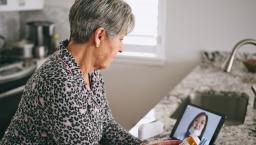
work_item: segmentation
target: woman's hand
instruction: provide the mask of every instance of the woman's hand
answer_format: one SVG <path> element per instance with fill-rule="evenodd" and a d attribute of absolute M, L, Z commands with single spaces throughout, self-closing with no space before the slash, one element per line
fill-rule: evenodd
<path fill-rule="evenodd" d="M 182 142 L 178 140 L 166 140 L 155 144 L 142 144 L 145 145 L 178 145 Z"/>

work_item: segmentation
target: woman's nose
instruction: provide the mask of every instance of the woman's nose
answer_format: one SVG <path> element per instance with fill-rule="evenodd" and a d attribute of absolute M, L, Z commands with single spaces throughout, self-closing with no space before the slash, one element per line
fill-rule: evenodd
<path fill-rule="evenodd" d="M 123 51 L 123 47 L 120 47 L 118 51 L 120 53 L 124 52 Z"/>
<path fill-rule="evenodd" d="M 121 53 L 123 52 L 123 43 L 121 43 L 120 47 L 118 52 Z"/>
<path fill-rule="evenodd" d="M 200 124 L 198 123 L 197 122 L 195 127 L 196 129 L 200 129 Z"/>

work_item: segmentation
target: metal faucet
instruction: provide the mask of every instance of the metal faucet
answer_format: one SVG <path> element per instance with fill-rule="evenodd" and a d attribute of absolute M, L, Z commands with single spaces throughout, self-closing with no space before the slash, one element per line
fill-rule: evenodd
<path fill-rule="evenodd" d="M 233 48 L 232 52 L 228 59 L 228 60 L 225 65 L 224 67 L 224 71 L 226 72 L 230 72 L 231 71 L 231 67 L 232 67 L 235 56 L 238 49 L 239 48 L 244 45 L 249 44 L 255 45 L 256 47 L 256 40 L 252 39 L 245 39 L 240 41 L 233 47 Z"/>
<path fill-rule="evenodd" d="M 255 110 L 256 108 L 256 86 L 251 86 L 251 88 L 253 92 L 255 97 L 254 98 L 254 103 L 253 106 Z"/>

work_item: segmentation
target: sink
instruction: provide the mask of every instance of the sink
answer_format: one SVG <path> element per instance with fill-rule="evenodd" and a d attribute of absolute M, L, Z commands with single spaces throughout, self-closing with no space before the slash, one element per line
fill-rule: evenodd
<path fill-rule="evenodd" d="M 209 91 L 197 92 L 191 95 L 184 99 L 177 109 L 174 112 L 171 116 L 171 118 L 173 118 L 177 119 L 178 116 L 181 112 L 185 105 L 189 103 L 194 104 L 213 111 L 223 114 L 226 116 L 225 124 L 228 125 L 234 125 L 243 124 L 246 114 L 249 97 L 247 94 L 239 92 L 225 91 L 221 91 L 207 90 Z"/>

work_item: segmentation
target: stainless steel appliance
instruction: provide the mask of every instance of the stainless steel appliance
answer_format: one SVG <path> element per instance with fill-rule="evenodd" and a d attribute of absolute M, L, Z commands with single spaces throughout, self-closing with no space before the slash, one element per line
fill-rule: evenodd
<path fill-rule="evenodd" d="M 29 42 L 27 41 L 29 40 L 24 39 L 20 41 L 19 41 L 14 44 L 12 49 L 10 50 L 10 54 L 12 54 L 8 57 L 13 57 L 25 60 L 29 60 L 33 58 L 34 57 L 32 53 L 32 50 L 34 46 L 33 43 Z"/>
<path fill-rule="evenodd" d="M 12 118 L 16 111 L 25 85 L 28 80 L 36 69 L 36 63 L 32 61 L 28 64 L 28 62 L 6 57 L 2 56 L 4 57 L 0 57 L 0 141 L 2 137 Z"/>
<path fill-rule="evenodd" d="M 26 41 L 23 41 L 19 42 L 19 45 L 15 45 L 15 47 L 10 48 L 6 48 L 5 38 L 2 36 L 0 36 L 0 92 L 0 141 L 2 137 L 12 118 L 16 111 L 25 85 L 37 67 L 36 61 L 31 58 L 33 57 L 31 53 L 34 45 Z"/>
<path fill-rule="evenodd" d="M 54 52 L 54 41 L 53 37 L 55 32 L 55 24 L 49 21 L 29 21 L 31 22 L 27 22 L 27 32 L 28 36 L 27 40 L 28 40 L 34 44 L 33 51 L 33 55 L 38 58 L 41 58 L 46 56 Z"/>

